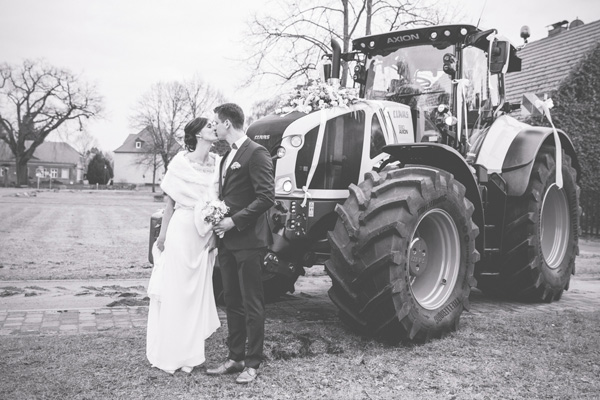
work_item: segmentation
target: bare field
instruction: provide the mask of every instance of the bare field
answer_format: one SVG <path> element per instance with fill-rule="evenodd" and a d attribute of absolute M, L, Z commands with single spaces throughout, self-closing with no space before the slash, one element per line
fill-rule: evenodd
<path fill-rule="evenodd" d="M 164 203 L 155 201 L 151 191 L 44 191 L 9 189 L 0 188 L 0 280 L 128 278 L 149 278 L 151 265 L 147 261 L 149 226 L 151 214 L 163 207 Z M 577 277 L 600 274 L 600 240 L 581 239 L 580 244 L 580 254 L 576 262 Z"/>
<path fill-rule="evenodd" d="M 39 191 L 29 190 L 22 192 L 0 190 L 0 280 L 51 279 L 132 278 L 150 277 L 150 265 L 147 260 L 149 226 L 150 216 L 165 203 L 155 202 L 151 192 Z"/>

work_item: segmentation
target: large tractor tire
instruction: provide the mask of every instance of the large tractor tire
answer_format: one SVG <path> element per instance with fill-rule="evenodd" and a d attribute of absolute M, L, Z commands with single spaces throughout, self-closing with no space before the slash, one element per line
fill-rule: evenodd
<path fill-rule="evenodd" d="M 480 229 L 472 222 L 473 205 L 465 196 L 465 187 L 448 172 L 425 166 L 407 166 L 403 168 L 388 166 L 381 172 L 368 172 L 362 184 L 350 186 L 350 195 L 343 205 L 337 205 L 338 220 L 329 237 L 332 253 L 325 265 L 333 283 L 328 295 L 340 311 L 341 317 L 366 334 L 384 337 L 394 341 L 409 340 L 422 342 L 457 329 L 461 312 L 469 307 L 468 298 L 475 281 L 473 277 L 474 265 L 480 258 L 474 243 Z"/>
<path fill-rule="evenodd" d="M 524 195 L 520 197 L 509 199 L 503 246 L 506 251 L 499 281 L 504 293 L 512 297 L 527 301 L 540 301 L 551 302 L 560 298 L 564 290 L 568 290 L 571 275 L 575 272 L 575 258 L 578 253 L 579 218 L 580 214 L 579 199 L 579 188 L 576 182 L 576 170 L 572 167 L 570 157 L 563 152 L 563 188 L 559 189 L 556 185 L 555 147 L 544 145 L 536 157 L 528 186 Z"/>

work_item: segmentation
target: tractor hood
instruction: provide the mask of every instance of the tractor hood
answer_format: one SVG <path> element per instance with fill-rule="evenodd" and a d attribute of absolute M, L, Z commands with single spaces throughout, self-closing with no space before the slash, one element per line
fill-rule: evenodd
<path fill-rule="evenodd" d="M 291 124 L 297 120 L 307 115 L 307 114 L 295 111 L 285 115 L 271 115 L 261 118 L 250 125 L 247 130 L 247 136 L 254 141 L 268 149 L 268 150 L 272 156 L 276 155 L 277 149 L 281 144 L 283 134 L 289 126 Z"/>

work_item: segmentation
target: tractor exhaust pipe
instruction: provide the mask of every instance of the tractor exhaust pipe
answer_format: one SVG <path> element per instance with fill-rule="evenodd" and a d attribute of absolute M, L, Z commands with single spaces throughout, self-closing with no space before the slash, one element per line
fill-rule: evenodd
<path fill-rule="evenodd" d="M 341 48 L 338 42 L 334 39 L 331 40 L 332 54 L 331 77 L 331 85 L 339 85 L 340 77 L 340 68 L 341 52 Z"/>

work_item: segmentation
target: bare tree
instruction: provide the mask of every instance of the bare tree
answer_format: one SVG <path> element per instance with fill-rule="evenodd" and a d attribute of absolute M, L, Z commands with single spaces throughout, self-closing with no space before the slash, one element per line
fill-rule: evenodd
<path fill-rule="evenodd" d="M 248 36 L 251 41 L 248 47 L 252 52 L 245 61 L 250 68 L 250 76 L 248 83 L 264 77 L 273 77 L 280 83 L 308 79 L 318 62 L 320 56 L 331 52 L 330 41 L 333 38 L 341 42 L 342 52 L 350 52 L 351 39 L 364 35 L 370 35 L 373 27 L 382 32 L 418 26 L 439 24 L 448 18 L 448 14 L 439 7 L 438 0 L 314 0 L 303 2 L 288 0 L 273 0 L 265 9 L 266 13 L 253 15 L 248 25 Z M 348 75 L 348 64 L 343 62 L 342 81 L 343 86 Z M 444 2 L 444 6 L 448 11 L 448 5 Z"/>
<path fill-rule="evenodd" d="M 280 100 L 281 99 L 277 96 L 271 98 L 255 102 L 252 106 L 251 112 L 247 119 L 247 124 L 250 125 L 257 120 L 267 115 L 272 114 L 279 106 Z"/>
<path fill-rule="evenodd" d="M 154 170 L 154 177 L 157 167 L 162 165 L 166 171 L 171 160 L 181 148 L 181 142 L 183 135 L 183 129 L 188 122 L 197 116 L 212 116 L 214 107 L 218 104 L 224 102 L 224 95 L 197 77 L 191 80 L 182 82 L 177 81 L 156 83 L 150 89 L 139 101 L 132 117 L 132 125 L 138 128 L 147 130 L 150 139 L 143 148 L 144 151 L 137 160 L 138 165 L 151 166 Z"/>
<path fill-rule="evenodd" d="M 93 86 L 88 85 L 70 71 L 52 66 L 41 60 L 35 61 L 27 60 L 20 66 L 5 64 L 0 65 L 0 140 L 6 142 L 15 157 L 18 185 L 28 184 L 27 164 L 38 146 L 42 144 L 49 134 L 66 125 L 76 121 L 82 126 L 85 119 L 98 116 L 102 109 L 102 100 Z"/>
<path fill-rule="evenodd" d="M 159 149 L 151 142 L 145 142 L 142 146 L 143 152 L 139 154 L 136 160 L 136 164 L 152 171 L 152 193 L 155 193 L 156 177 L 157 173 L 160 167 L 164 166 L 163 165 L 161 154 L 157 150 Z"/>

